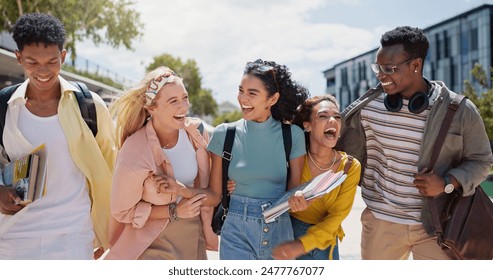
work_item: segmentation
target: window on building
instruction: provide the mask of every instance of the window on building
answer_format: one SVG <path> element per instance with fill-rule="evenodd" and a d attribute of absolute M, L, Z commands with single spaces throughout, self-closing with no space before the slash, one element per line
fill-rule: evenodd
<path fill-rule="evenodd" d="M 479 50 L 478 49 L 478 44 L 479 46 L 478 37 L 478 28 L 472 28 L 470 31 L 470 41 L 471 51 Z"/>
<path fill-rule="evenodd" d="M 365 61 L 362 61 L 358 62 L 358 81 L 366 80 L 366 63 Z"/>
<path fill-rule="evenodd" d="M 326 87 L 328 88 L 334 86 L 335 86 L 335 80 L 334 78 L 330 78 L 326 80 Z"/>
<path fill-rule="evenodd" d="M 366 61 L 363 61 L 363 79 L 366 80 L 367 80 L 367 70 Z"/>
<path fill-rule="evenodd" d="M 357 79 L 360 80 L 361 80 L 362 76 L 362 69 L 361 62 L 358 62 L 358 75 Z"/>
<path fill-rule="evenodd" d="M 351 67 L 351 73 L 350 77 L 352 78 L 351 82 L 353 83 L 357 82 L 357 78 L 358 78 L 356 74 L 357 72 L 356 66 L 354 63 Z"/>
<path fill-rule="evenodd" d="M 450 36 L 448 36 L 446 29 L 443 34 L 444 40 L 444 58 L 447 58 L 451 56 L 451 40 Z"/>
<path fill-rule="evenodd" d="M 442 53 L 440 48 L 441 46 L 440 37 L 438 33 L 436 34 L 435 35 L 435 47 L 436 59 L 437 61 L 441 59 L 442 57 Z"/>
<path fill-rule="evenodd" d="M 345 67 L 341 69 L 341 85 L 346 86 L 348 85 L 348 71 L 346 67 Z"/>
<path fill-rule="evenodd" d="M 435 68 L 435 63 L 433 62 L 431 63 L 430 64 L 430 78 L 431 80 L 435 80 L 436 79 L 435 74 L 436 76 L 435 71 L 436 73 Z"/>
<path fill-rule="evenodd" d="M 467 57 L 469 53 L 469 37 L 467 32 L 461 32 L 460 37 L 461 53 L 459 54 L 463 57 L 461 59 L 463 63 L 467 63 Z"/>
<path fill-rule="evenodd" d="M 448 66 L 449 70 L 448 68 L 449 74 L 449 84 L 450 84 L 452 88 L 454 88 L 455 82 L 455 73 L 454 73 L 455 71 L 454 66 L 452 60 L 449 68 Z"/>

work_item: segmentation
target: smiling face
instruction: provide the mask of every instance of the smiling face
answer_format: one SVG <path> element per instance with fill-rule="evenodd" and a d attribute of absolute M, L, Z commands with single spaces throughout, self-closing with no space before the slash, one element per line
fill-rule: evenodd
<path fill-rule="evenodd" d="M 61 66 L 65 60 L 66 52 L 65 50 L 60 51 L 57 45 L 54 44 L 45 46 L 44 42 L 39 44 L 33 44 L 25 45 L 22 51 L 16 51 L 15 53 L 18 61 L 22 66 L 26 75 L 29 79 L 29 86 L 38 92 L 58 91 L 59 82 L 58 77 L 61 70 Z"/>
<path fill-rule="evenodd" d="M 310 116 L 310 120 L 303 123 L 305 130 L 310 133 L 310 147 L 314 148 L 315 151 L 320 146 L 333 148 L 335 146 L 339 137 L 341 126 L 341 116 L 338 107 L 332 101 L 324 100 L 315 105 L 312 110 Z"/>
<path fill-rule="evenodd" d="M 280 95 L 277 92 L 270 97 L 264 85 L 260 79 L 252 75 L 247 74 L 243 76 L 239 87 L 238 100 L 244 119 L 261 123 L 266 121 L 271 115 L 271 108 L 277 101 Z"/>
<path fill-rule="evenodd" d="M 173 130 L 184 128 L 185 124 L 185 118 L 190 105 L 188 97 L 188 93 L 185 88 L 181 79 L 176 79 L 174 82 L 165 84 L 158 92 L 151 105 L 146 107 L 152 116 L 152 122 L 155 128 L 159 127 L 160 129 Z"/>
<path fill-rule="evenodd" d="M 386 94 L 399 94 L 404 98 L 408 99 L 422 87 L 423 81 L 421 71 L 421 58 L 417 58 L 409 57 L 409 54 L 404 50 L 404 46 L 401 44 L 396 44 L 394 45 L 380 47 L 377 53 L 376 64 L 383 66 L 388 66 L 385 68 L 393 68 L 394 73 L 389 74 L 385 74 L 383 70 L 378 72 L 377 77 L 380 81 Z"/>

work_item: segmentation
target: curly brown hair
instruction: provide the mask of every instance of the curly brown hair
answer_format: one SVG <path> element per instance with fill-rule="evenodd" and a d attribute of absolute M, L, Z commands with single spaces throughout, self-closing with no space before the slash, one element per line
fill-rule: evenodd
<path fill-rule="evenodd" d="M 285 65 L 280 65 L 273 61 L 265 61 L 261 59 L 258 59 L 252 62 L 248 62 L 244 70 L 244 75 L 253 75 L 261 80 L 268 92 L 269 96 L 273 95 L 277 92 L 279 92 L 279 99 L 277 103 L 272 106 L 272 117 L 277 120 L 283 122 L 292 122 L 298 106 L 308 98 L 309 94 L 308 89 L 303 86 L 291 78 L 291 73 Z"/>

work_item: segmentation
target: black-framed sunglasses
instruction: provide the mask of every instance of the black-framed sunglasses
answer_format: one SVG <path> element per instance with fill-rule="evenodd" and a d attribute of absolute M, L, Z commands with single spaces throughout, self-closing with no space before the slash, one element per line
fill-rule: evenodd
<path fill-rule="evenodd" d="M 276 77 L 276 71 L 274 67 L 269 65 L 261 64 L 254 62 L 250 62 L 246 64 L 248 68 L 252 69 L 253 72 L 257 72 L 263 74 L 270 72 L 272 76 L 276 87 L 276 91 L 279 92 L 279 88 Z"/>
<path fill-rule="evenodd" d="M 371 64 L 371 68 L 374 73 L 378 75 L 380 72 L 381 70 L 384 74 L 389 75 L 393 75 L 400 65 L 408 63 L 417 58 L 410 58 L 410 59 L 392 66 L 388 65 L 381 65 L 374 63 L 375 64 Z"/>

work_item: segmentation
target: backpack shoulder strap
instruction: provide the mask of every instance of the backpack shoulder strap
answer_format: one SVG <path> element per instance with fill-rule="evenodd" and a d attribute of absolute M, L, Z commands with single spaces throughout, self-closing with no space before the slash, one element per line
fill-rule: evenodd
<path fill-rule="evenodd" d="M 197 128 L 199 131 L 202 136 L 204 132 L 204 125 L 202 121 Z"/>
<path fill-rule="evenodd" d="M 95 137 L 98 131 L 97 124 L 97 115 L 95 106 L 93 98 L 87 86 L 83 83 L 75 81 L 70 81 L 71 84 L 80 89 L 80 92 L 74 91 L 82 116 L 84 120 L 92 132 Z"/>
<path fill-rule="evenodd" d="M 353 162 L 353 157 L 351 155 L 347 155 L 348 159 L 344 167 L 344 172 L 342 173 L 347 174 L 348 174 L 349 170 L 350 169 Z"/>
<path fill-rule="evenodd" d="M 0 90 L 0 145 L 4 146 L 3 145 L 3 133 L 8 105 L 8 101 L 17 88 L 21 85 L 20 84 L 16 84 L 4 88 Z"/>
<path fill-rule="evenodd" d="M 287 172 L 287 178 L 286 182 L 288 181 L 290 174 L 290 166 L 289 161 L 292 144 L 291 125 L 283 123 L 282 124 L 281 123 L 282 127 L 283 140 L 285 153 Z"/>
<path fill-rule="evenodd" d="M 236 127 L 236 123 L 232 123 L 227 125 L 227 129 L 223 148 L 222 157 L 222 199 L 221 203 L 222 203 L 224 209 L 228 209 L 230 197 L 227 194 L 227 181 L 229 180 L 228 171 L 230 162 L 232 159 L 232 155 L 231 153 L 235 135 Z"/>

